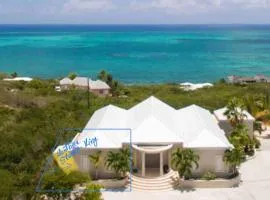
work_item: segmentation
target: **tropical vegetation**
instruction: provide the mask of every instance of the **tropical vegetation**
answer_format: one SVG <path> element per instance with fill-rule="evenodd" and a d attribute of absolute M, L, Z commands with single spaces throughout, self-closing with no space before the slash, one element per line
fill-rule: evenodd
<path fill-rule="evenodd" d="M 102 195 L 100 191 L 102 188 L 102 186 L 101 185 L 93 184 L 87 184 L 86 187 L 85 191 L 84 191 L 82 199 L 85 200 L 101 200 L 101 197 Z"/>
<path fill-rule="evenodd" d="M 233 127 L 235 128 L 237 125 L 242 124 L 244 119 L 247 117 L 245 113 L 244 114 L 245 107 L 244 102 L 239 98 L 235 98 L 234 96 L 228 103 L 226 107 L 227 109 L 224 114 L 226 115 L 232 126 Z"/>
<path fill-rule="evenodd" d="M 95 172 L 96 170 L 95 175 L 95 179 L 98 179 L 98 169 L 101 164 L 102 160 L 102 155 L 101 157 L 102 151 L 97 151 L 97 152 L 93 154 L 88 156 L 88 157 L 90 161 L 93 165 L 95 168 Z"/>
<path fill-rule="evenodd" d="M 206 172 L 202 177 L 202 179 L 210 181 L 211 180 L 215 180 L 216 178 L 216 174 L 210 171 Z"/>
<path fill-rule="evenodd" d="M 258 141 L 255 137 L 253 138 L 248 135 L 248 129 L 243 120 L 247 117 L 244 112 L 245 108 L 244 101 L 243 101 L 239 98 L 233 98 L 228 102 L 227 107 L 227 109 L 224 114 L 225 114 L 230 122 L 233 129 L 228 137 L 229 141 L 233 145 L 233 149 L 227 150 L 225 152 L 224 156 L 224 160 L 227 164 L 231 166 L 234 174 L 238 171 L 236 169 L 244 160 L 245 162 L 245 155 L 253 156 L 254 154 L 254 149 L 256 145 L 254 144 L 260 145 Z"/>
<path fill-rule="evenodd" d="M 176 151 L 172 153 L 172 161 L 171 161 L 173 166 L 178 172 L 180 177 L 182 177 L 186 179 L 190 178 L 192 173 L 192 169 L 200 167 L 199 166 L 198 162 L 199 160 L 199 155 L 198 155 L 191 149 L 183 149 L 177 148 L 177 150 Z"/>
<path fill-rule="evenodd" d="M 77 74 L 73 72 L 71 72 L 70 74 L 69 72 L 68 78 L 72 80 L 74 80 L 77 76 Z"/>
<path fill-rule="evenodd" d="M 129 148 L 123 148 L 116 152 L 110 151 L 108 152 L 106 160 L 106 166 L 109 170 L 113 170 L 115 172 L 116 176 L 116 178 L 123 178 L 127 175 L 125 174 L 130 171 L 130 170 L 132 159 L 131 157 Z"/>
<path fill-rule="evenodd" d="M 242 148 L 232 148 L 234 149 L 227 150 L 225 151 L 224 158 L 225 163 L 226 163 L 232 167 L 233 173 L 234 174 L 238 173 L 237 172 L 237 167 L 241 165 L 241 164 L 245 159 L 245 154 Z"/>

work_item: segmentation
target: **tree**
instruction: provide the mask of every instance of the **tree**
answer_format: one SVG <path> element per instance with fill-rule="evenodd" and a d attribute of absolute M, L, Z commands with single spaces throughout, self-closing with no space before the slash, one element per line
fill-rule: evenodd
<path fill-rule="evenodd" d="M 97 77 L 99 78 L 97 79 L 103 80 L 101 81 L 107 82 L 108 73 L 104 70 L 101 70 Z"/>
<path fill-rule="evenodd" d="M 226 115 L 232 126 L 232 127 L 236 127 L 239 124 L 243 123 L 244 118 L 246 118 L 246 114 L 243 112 L 245 108 L 244 104 L 243 104 L 242 100 L 241 100 L 237 98 L 234 98 L 230 100 L 227 105 L 227 110 L 223 113 Z"/>
<path fill-rule="evenodd" d="M 244 148 L 248 145 L 250 144 L 250 139 L 248 134 L 248 130 L 247 126 L 243 124 L 238 124 L 233 130 L 229 138 L 230 143 L 234 145 L 234 147 L 239 147 Z"/>
<path fill-rule="evenodd" d="M 69 78 L 72 80 L 74 80 L 77 76 L 77 74 L 72 72 L 72 73 L 69 74 L 68 77 Z"/>
<path fill-rule="evenodd" d="M 245 160 L 245 157 L 243 149 L 240 147 L 238 147 L 230 150 L 226 150 L 224 155 L 224 159 L 225 163 L 231 166 L 233 170 L 234 175 L 236 172 L 236 167 L 241 165 L 240 164 Z"/>
<path fill-rule="evenodd" d="M 98 167 L 100 166 L 101 162 L 101 153 L 102 153 L 101 151 L 97 151 L 95 154 L 91 155 L 88 156 L 90 157 L 88 157 L 90 161 L 91 162 L 92 162 L 95 168 L 95 179 L 99 178 L 98 177 Z"/>
<path fill-rule="evenodd" d="M 119 90 L 119 82 L 113 79 L 113 76 L 109 73 L 104 70 L 100 71 L 100 72 L 97 77 L 99 77 L 97 78 L 105 82 L 111 87 L 111 91 L 113 95 L 118 95 L 119 93 L 118 88 Z"/>
<path fill-rule="evenodd" d="M 199 160 L 199 155 L 198 155 L 191 149 L 182 149 L 178 148 L 172 155 L 172 162 L 173 166 L 177 169 L 178 172 L 180 177 L 188 178 L 191 176 L 193 167 L 195 165 L 197 169 L 199 166 L 198 162 Z"/>
<path fill-rule="evenodd" d="M 13 72 L 11 75 L 12 78 L 16 78 L 18 76 L 17 72 Z"/>
<path fill-rule="evenodd" d="M 108 152 L 108 154 L 106 160 L 106 167 L 109 169 L 114 170 L 115 173 L 117 178 L 120 178 L 125 176 L 126 172 L 127 172 L 130 170 L 130 166 L 131 158 L 130 152 L 128 148 L 124 149 L 122 149 L 118 152 L 111 152 L 113 151 Z"/>
<path fill-rule="evenodd" d="M 126 172 L 130 171 L 130 167 L 131 167 L 130 165 L 132 161 L 130 149 L 128 148 L 123 148 L 125 149 L 120 149 L 119 154 L 120 152 L 121 161 L 121 165 L 120 172 L 122 176 L 125 176 L 126 174 Z"/>

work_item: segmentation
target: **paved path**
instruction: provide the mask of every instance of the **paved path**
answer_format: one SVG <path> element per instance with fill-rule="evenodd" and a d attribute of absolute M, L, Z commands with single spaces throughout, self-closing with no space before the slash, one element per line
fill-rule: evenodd
<path fill-rule="evenodd" d="M 255 158 L 246 162 L 242 164 L 240 171 L 242 175 L 242 182 L 240 186 L 236 188 L 212 189 L 196 189 L 192 191 L 188 191 L 182 192 L 178 191 L 164 192 L 158 192 L 154 193 L 148 192 L 104 192 L 103 196 L 105 200 L 125 200 L 123 199 L 132 200 L 162 200 L 166 199 L 173 200 L 270 200 L 270 138 L 268 139 L 260 139 L 262 143 L 261 151 L 258 151 Z M 270 135 L 270 127 L 267 132 L 264 133 L 264 136 L 269 133 Z"/>

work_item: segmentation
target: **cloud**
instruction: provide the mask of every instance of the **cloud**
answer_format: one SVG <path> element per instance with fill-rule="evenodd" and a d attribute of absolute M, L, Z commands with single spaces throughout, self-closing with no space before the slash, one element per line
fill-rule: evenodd
<path fill-rule="evenodd" d="M 246 8 L 269 8 L 270 6 L 270 0 L 233 0 L 234 3 L 242 5 Z"/>
<path fill-rule="evenodd" d="M 221 4 L 222 0 L 171 0 L 153 0 L 149 2 L 139 2 L 135 0 L 130 3 L 130 8 L 137 10 L 141 10 L 156 9 L 163 10 L 168 13 L 186 13 L 186 14 L 190 13 L 205 12 L 211 9 L 219 7 Z"/>
<path fill-rule="evenodd" d="M 135 0 L 133 0 L 130 4 L 130 8 L 134 10 L 144 10 L 155 9 L 165 11 L 166 13 L 177 14 L 194 14 L 203 12 L 216 11 L 223 9 L 240 8 L 240 9 L 263 8 L 270 8 L 270 0 L 151 0 L 148 2 L 143 2 Z"/>
<path fill-rule="evenodd" d="M 62 11 L 65 13 L 82 12 L 90 12 L 103 11 L 110 10 L 116 8 L 116 7 L 111 0 L 68 0 L 64 3 Z"/>

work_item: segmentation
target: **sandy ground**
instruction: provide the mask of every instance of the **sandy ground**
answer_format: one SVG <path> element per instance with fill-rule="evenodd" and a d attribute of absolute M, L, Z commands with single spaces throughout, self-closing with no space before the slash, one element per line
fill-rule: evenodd
<path fill-rule="evenodd" d="M 240 171 L 242 175 L 242 182 L 239 187 L 235 188 L 213 189 L 196 189 L 191 191 L 187 191 L 181 192 L 179 191 L 161 192 L 104 192 L 102 197 L 106 200 L 120 200 L 124 199 L 133 200 L 161 200 L 165 199 L 174 200 L 270 200 L 270 127 L 269 127 L 259 138 L 262 144 L 261 150 L 256 152 L 256 157 L 242 164 Z"/>

